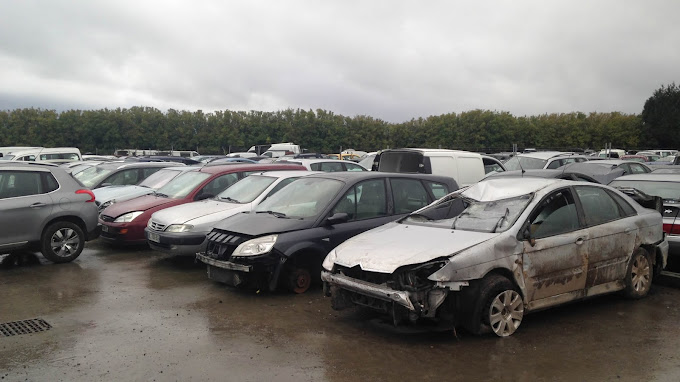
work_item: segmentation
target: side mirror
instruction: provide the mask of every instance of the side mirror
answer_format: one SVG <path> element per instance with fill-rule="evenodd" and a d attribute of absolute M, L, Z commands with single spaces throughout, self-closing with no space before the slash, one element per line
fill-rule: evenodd
<path fill-rule="evenodd" d="M 534 247 L 536 243 L 536 242 L 535 238 L 532 237 L 529 226 L 527 226 L 523 232 L 522 235 L 523 239 L 528 241 L 531 246 Z"/>
<path fill-rule="evenodd" d="M 326 219 L 326 225 L 332 225 L 340 223 L 346 222 L 350 219 L 347 213 L 335 213 L 335 214 Z"/>
<path fill-rule="evenodd" d="M 195 197 L 196 202 L 197 201 L 213 198 L 216 196 L 210 193 L 202 193 L 204 194 L 199 194 L 199 195 Z"/>

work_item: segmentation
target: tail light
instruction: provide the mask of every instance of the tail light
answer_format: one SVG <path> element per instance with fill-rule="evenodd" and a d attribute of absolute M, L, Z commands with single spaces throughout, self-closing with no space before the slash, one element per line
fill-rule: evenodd
<path fill-rule="evenodd" d="M 668 234 L 673 235 L 680 235 L 680 224 L 663 224 L 663 231 Z"/>
<path fill-rule="evenodd" d="M 93 202 L 95 201 L 95 197 L 94 193 L 90 190 L 86 189 L 80 189 L 75 192 L 77 194 L 86 194 L 90 196 L 90 199 L 85 202 Z"/>

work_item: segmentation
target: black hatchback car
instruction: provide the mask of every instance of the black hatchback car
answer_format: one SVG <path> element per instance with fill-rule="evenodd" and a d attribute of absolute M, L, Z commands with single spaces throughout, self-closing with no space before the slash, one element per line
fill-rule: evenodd
<path fill-rule="evenodd" d="M 238 287 L 253 287 L 272 291 L 282 286 L 296 293 L 304 293 L 314 281 L 320 282 L 321 263 L 329 251 L 351 237 L 399 218 L 428 204 L 459 188 L 453 178 L 433 175 L 371 172 L 336 172 L 307 176 L 294 181 L 263 202 L 251 212 L 235 215 L 220 222 L 208 236 L 206 251 L 197 254 L 197 259 L 207 264 L 208 278 Z"/>

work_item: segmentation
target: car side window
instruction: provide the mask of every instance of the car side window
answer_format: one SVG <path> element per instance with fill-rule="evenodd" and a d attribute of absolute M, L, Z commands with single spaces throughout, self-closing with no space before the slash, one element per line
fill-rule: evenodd
<path fill-rule="evenodd" d="M 262 199 L 263 202 L 265 200 L 280 190 L 284 187 L 299 178 L 288 178 L 281 181 L 267 194 L 265 198 Z"/>
<path fill-rule="evenodd" d="M 25 172 L 13 171 L 11 172 L 0 172 L 0 199 L 26 196 L 39 194 L 43 193 L 42 186 L 39 172 Z"/>
<path fill-rule="evenodd" d="M 226 189 L 235 183 L 239 180 L 237 173 L 230 173 L 217 177 L 208 183 L 197 195 L 198 196 L 209 194 L 214 196 L 218 194 Z"/>
<path fill-rule="evenodd" d="M 609 195 L 613 198 L 620 207 L 623 212 L 624 216 L 629 216 L 636 215 L 637 211 L 625 200 L 620 196 L 613 192 L 609 191 L 608 190 Z"/>
<path fill-rule="evenodd" d="M 429 204 L 428 194 L 422 183 L 417 179 L 406 179 L 392 178 L 390 181 L 394 203 L 394 213 L 399 214 L 410 213 Z"/>
<path fill-rule="evenodd" d="M 529 229 L 532 238 L 538 239 L 552 236 L 574 231 L 580 228 L 579 218 L 573 196 L 568 190 L 564 189 L 553 193 L 545 198 L 540 204 L 538 209 L 531 214 Z"/>
<path fill-rule="evenodd" d="M 620 209 L 618 205 L 605 189 L 596 187 L 579 186 L 575 187 L 576 193 L 583 207 L 587 225 L 592 226 L 602 224 L 623 217 Z"/>
<path fill-rule="evenodd" d="M 139 177 L 138 169 L 129 169 L 127 170 L 120 171 L 108 177 L 102 184 L 119 185 L 133 185 L 138 183 Z"/>
<path fill-rule="evenodd" d="M 365 171 L 367 170 L 357 164 L 351 163 L 344 163 L 345 168 L 346 166 L 346 171 Z"/>
<path fill-rule="evenodd" d="M 561 160 L 553 160 L 552 163 L 551 161 L 547 167 L 547 169 L 556 169 L 561 166 L 560 161 Z"/>
<path fill-rule="evenodd" d="M 162 168 L 158 167 L 153 167 L 151 168 L 143 168 L 142 170 L 143 178 L 145 179 L 149 176 L 158 171 Z"/>
<path fill-rule="evenodd" d="M 321 171 L 330 172 L 339 172 L 344 171 L 342 164 L 343 163 L 335 162 L 323 162 L 325 163 L 321 163 L 320 169 Z"/>
<path fill-rule="evenodd" d="M 439 199 L 450 193 L 450 190 L 449 190 L 447 185 L 445 184 L 429 181 L 424 181 L 424 183 L 430 190 L 435 198 L 435 199 Z"/>
<path fill-rule="evenodd" d="M 44 192 L 47 193 L 57 190 L 59 187 L 59 185 L 57 181 L 51 173 L 47 173 L 43 174 L 43 184 Z"/>
<path fill-rule="evenodd" d="M 347 213 L 350 221 L 374 218 L 387 215 L 387 209 L 385 185 L 382 179 L 362 181 L 356 185 L 345 194 L 331 212 L 330 217 L 336 213 Z"/>
<path fill-rule="evenodd" d="M 642 166 L 638 164 L 630 164 L 631 173 L 635 174 L 642 173 L 646 173 L 645 168 Z"/>

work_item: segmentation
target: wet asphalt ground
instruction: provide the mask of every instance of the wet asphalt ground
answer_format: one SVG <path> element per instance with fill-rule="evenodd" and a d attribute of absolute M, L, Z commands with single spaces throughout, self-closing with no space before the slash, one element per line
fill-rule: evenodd
<path fill-rule="evenodd" d="M 517 332 L 509 338 L 475 337 L 463 332 L 400 332 L 378 323 L 375 317 L 358 310 L 334 312 L 319 288 L 303 295 L 241 291 L 207 280 L 204 267 L 188 259 L 169 258 L 145 248 L 110 248 L 96 241 L 89 243 L 79 259 L 69 264 L 50 264 L 39 255 L 4 256 L 0 270 L 0 323 L 37 318 L 45 319 L 53 328 L 39 333 L 0 337 L 0 381 L 369 381 L 676 381 L 680 381 L 680 289 L 656 285 L 646 299 L 631 302 L 613 294 L 528 315 Z"/>

